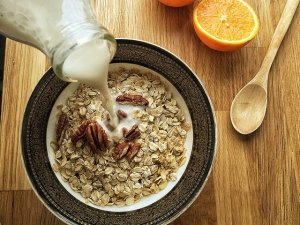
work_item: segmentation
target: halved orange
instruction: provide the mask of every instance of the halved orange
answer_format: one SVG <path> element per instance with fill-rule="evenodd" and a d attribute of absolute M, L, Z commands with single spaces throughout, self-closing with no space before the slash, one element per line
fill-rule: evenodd
<path fill-rule="evenodd" d="M 182 7 L 190 4 L 193 3 L 194 0 L 160 0 L 158 1 L 168 6 L 175 7 Z"/>
<path fill-rule="evenodd" d="M 213 49 L 221 51 L 233 51 L 239 49 L 244 46 L 255 37 L 259 29 L 259 21 L 257 16 L 253 9 L 247 3 L 242 0 L 202 0 L 195 3 L 193 14 L 193 20 L 194 28 L 198 36 L 204 44 Z"/>

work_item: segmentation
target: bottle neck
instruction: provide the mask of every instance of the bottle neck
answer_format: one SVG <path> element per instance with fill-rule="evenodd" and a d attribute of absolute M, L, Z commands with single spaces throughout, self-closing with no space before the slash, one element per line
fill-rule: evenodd
<path fill-rule="evenodd" d="M 116 42 L 114 38 L 107 29 L 101 26 L 97 26 L 97 23 L 85 22 L 80 22 L 82 23 L 72 24 L 65 28 L 61 32 L 64 38 L 58 43 L 53 47 L 49 46 L 45 53 L 50 58 L 52 62 L 52 66 L 57 76 L 63 80 L 72 82 L 73 80 L 64 74 L 63 69 L 64 64 L 67 58 L 73 53 L 84 46 L 90 43 L 98 44 L 106 44 L 110 54 L 110 60 L 112 59 L 116 51 Z"/>

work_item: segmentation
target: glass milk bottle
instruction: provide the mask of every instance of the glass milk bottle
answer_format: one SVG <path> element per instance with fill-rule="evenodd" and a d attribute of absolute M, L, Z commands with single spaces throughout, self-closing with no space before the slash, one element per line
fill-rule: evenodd
<path fill-rule="evenodd" d="M 93 13 L 91 2 L 90 0 L 0 0 L 0 33 L 10 38 L 38 48 L 51 59 L 52 66 L 57 76 L 66 81 L 86 81 L 86 83 L 92 82 L 95 77 L 105 73 L 109 63 L 116 51 L 116 41 L 106 28 L 98 24 Z M 105 75 L 103 75 L 103 81 L 105 81 Z"/>

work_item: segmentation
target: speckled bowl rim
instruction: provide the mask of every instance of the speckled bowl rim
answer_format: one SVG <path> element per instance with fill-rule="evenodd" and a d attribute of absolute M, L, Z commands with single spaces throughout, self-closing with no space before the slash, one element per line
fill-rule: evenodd
<path fill-rule="evenodd" d="M 214 108 L 211 100 L 206 90 L 201 81 L 191 68 L 179 58 L 175 55 L 169 51 L 155 44 L 149 42 L 136 39 L 121 38 L 117 38 L 118 44 L 127 42 L 132 44 L 144 46 L 152 49 L 161 53 L 165 55 L 172 60 L 173 60 L 191 75 L 195 82 L 197 82 L 203 94 L 204 99 L 208 105 L 210 109 L 210 118 L 212 119 L 211 123 L 213 131 L 212 150 L 211 148 L 212 154 L 209 159 L 208 168 L 205 169 L 205 178 L 199 188 L 194 192 L 192 197 L 180 208 L 172 215 L 167 218 L 165 218 L 157 223 L 148 222 L 143 224 L 167 224 L 173 221 L 177 218 L 188 209 L 197 198 L 203 189 L 210 175 L 215 162 L 217 150 L 217 134 L 218 136 L 216 118 Z M 33 190 L 39 199 L 49 211 L 62 221 L 69 224 L 79 224 L 64 215 L 58 210 L 51 205 L 40 195 L 44 195 L 43 194 L 37 185 L 35 180 L 29 175 L 28 166 L 24 156 L 25 152 L 25 148 L 26 130 L 27 127 L 25 126 L 28 122 L 28 115 L 30 112 L 30 108 L 34 102 L 35 98 L 39 91 L 39 87 L 45 82 L 49 73 L 53 73 L 51 67 L 44 75 L 41 79 L 32 93 L 28 101 L 26 109 L 24 115 L 22 127 L 21 131 L 22 161 L 25 171 L 26 175 Z M 113 59 L 113 62 L 118 63 L 129 63 L 131 62 Z M 139 65 L 148 67 L 147 65 L 141 64 L 137 64 Z M 185 99 L 185 96 L 182 97 Z"/>

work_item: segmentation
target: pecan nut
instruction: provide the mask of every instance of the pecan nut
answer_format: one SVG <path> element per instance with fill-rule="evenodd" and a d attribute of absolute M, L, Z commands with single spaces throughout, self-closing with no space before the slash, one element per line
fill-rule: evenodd
<path fill-rule="evenodd" d="M 126 104 L 140 106 L 148 106 L 149 103 L 147 99 L 146 99 L 140 95 L 132 95 L 128 94 L 125 94 L 117 96 L 116 101 L 120 103 L 121 104 Z"/>
<path fill-rule="evenodd" d="M 75 143 L 79 140 L 85 136 L 85 132 L 89 124 L 93 123 L 95 121 L 89 120 L 86 121 L 80 125 L 73 135 L 71 136 L 71 140 L 74 144 Z"/>
<path fill-rule="evenodd" d="M 122 142 L 118 143 L 114 149 L 114 154 L 116 159 L 120 159 L 127 154 L 127 150 L 128 151 L 130 147 L 130 143 L 126 142 Z"/>
<path fill-rule="evenodd" d="M 85 135 L 87 139 L 89 145 L 93 152 L 102 151 L 106 150 L 108 146 L 108 139 L 107 135 L 105 131 L 97 122 L 93 122 L 88 125 L 85 132 Z"/>
<path fill-rule="evenodd" d="M 136 154 L 137 154 L 141 147 L 141 145 L 140 143 L 136 143 L 123 141 L 123 142 L 118 143 L 114 149 L 114 155 L 117 160 L 121 159 L 122 157 L 126 155 L 130 161 L 131 160 L 132 160 Z"/>
<path fill-rule="evenodd" d="M 120 119 L 124 118 L 127 118 L 127 113 L 126 112 L 122 110 L 118 110 L 117 113 L 117 114 Z"/>
<path fill-rule="evenodd" d="M 133 158 L 138 152 L 141 147 L 141 144 L 139 143 L 134 143 L 130 142 L 130 147 L 127 153 L 127 156 L 131 161 Z"/>
<path fill-rule="evenodd" d="M 129 131 L 125 132 L 124 132 L 125 130 L 123 131 L 123 135 L 126 141 L 132 141 L 139 138 L 141 135 L 141 134 L 139 130 L 138 125 L 134 125 Z"/>
<path fill-rule="evenodd" d="M 59 117 L 56 128 L 56 139 L 58 143 L 59 143 L 62 136 L 64 130 L 68 123 L 68 117 L 66 113 L 62 112 Z"/>

